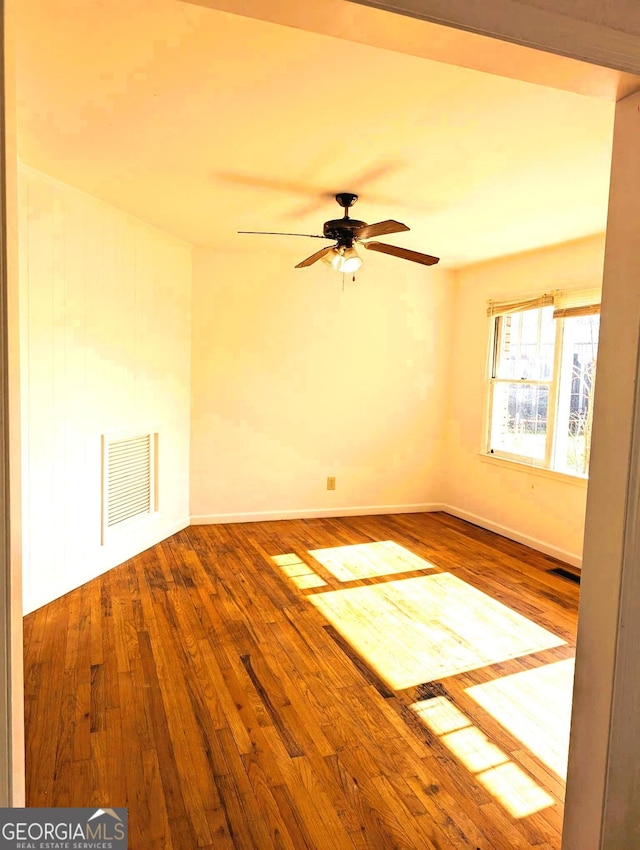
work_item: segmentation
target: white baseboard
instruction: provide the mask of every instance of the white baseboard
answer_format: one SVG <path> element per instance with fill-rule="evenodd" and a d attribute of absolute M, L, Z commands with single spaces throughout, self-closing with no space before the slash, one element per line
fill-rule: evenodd
<path fill-rule="evenodd" d="M 581 556 L 551 545 L 543 541 L 477 515 L 450 505 L 443 505 L 439 508 L 447 513 L 522 544 L 576 567 L 581 568 L 582 564 Z"/>
<path fill-rule="evenodd" d="M 300 509 L 243 513 L 233 513 L 202 515 L 192 515 L 190 524 L 198 525 L 274 521 L 292 519 L 339 517 L 370 515 L 417 513 L 437 511 L 444 509 L 440 504 L 432 503 L 418 504 L 362 506 L 310 509 Z"/>
<path fill-rule="evenodd" d="M 310 509 L 240 513 L 231 513 L 191 516 L 191 525 L 199 525 L 271 521 L 306 518 L 338 517 L 410 513 L 434 512 L 442 511 L 515 541 L 576 567 L 581 567 L 582 558 L 578 555 L 488 519 L 450 505 L 435 503 L 418 504 Z"/>

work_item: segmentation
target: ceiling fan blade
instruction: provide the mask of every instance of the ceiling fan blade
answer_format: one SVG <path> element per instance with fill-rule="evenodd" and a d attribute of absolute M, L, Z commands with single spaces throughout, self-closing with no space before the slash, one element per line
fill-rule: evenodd
<path fill-rule="evenodd" d="M 355 231 L 355 236 L 358 240 L 362 240 L 381 235 L 385 235 L 410 230 L 410 228 L 404 224 L 393 220 L 384 221 L 364 226 Z"/>
<path fill-rule="evenodd" d="M 335 246 L 332 245 L 322 249 L 315 253 L 296 265 L 295 268 L 301 268 L 309 266 L 314 263 L 321 259 L 334 249 Z"/>
<path fill-rule="evenodd" d="M 273 235 L 294 236 L 312 238 L 318 238 L 325 239 L 332 238 L 324 236 L 308 234 L 292 233 L 275 232 L 253 231 L 237 231 L 237 233 L 242 234 L 265 235 Z"/>
<path fill-rule="evenodd" d="M 429 255 L 407 249 L 401 247 L 378 242 L 364 243 L 364 247 L 370 250 L 376 251 L 394 256 L 429 266 L 439 262 L 439 258 Z"/>

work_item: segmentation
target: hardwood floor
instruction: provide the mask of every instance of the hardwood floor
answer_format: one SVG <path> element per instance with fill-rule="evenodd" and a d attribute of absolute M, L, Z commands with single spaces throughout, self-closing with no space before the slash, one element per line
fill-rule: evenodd
<path fill-rule="evenodd" d="M 129 846 L 135 850 L 232 850 L 453 849 L 559 849 L 579 586 L 550 572 L 559 562 L 445 514 L 414 514 L 192 527 L 24 618 L 28 806 L 126 806 L 129 810 Z"/>

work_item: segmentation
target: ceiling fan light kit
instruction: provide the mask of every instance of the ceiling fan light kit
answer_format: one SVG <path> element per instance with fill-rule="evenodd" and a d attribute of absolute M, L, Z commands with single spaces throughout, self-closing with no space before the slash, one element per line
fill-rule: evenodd
<path fill-rule="evenodd" d="M 354 247 L 348 248 L 333 247 L 326 256 L 322 258 L 323 262 L 330 266 L 336 271 L 346 273 L 353 273 L 357 271 L 362 264 L 362 260 Z"/>
<path fill-rule="evenodd" d="M 279 233 L 260 231 L 238 231 L 243 234 L 301 236 L 309 238 L 321 238 L 334 240 L 335 244 L 321 249 L 297 264 L 295 268 L 304 268 L 321 260 L 337 271 L 345 273 L 355 273 L 362 264 L 362 260 L 354 246 L 357 242 L 367 249 L 394 256 L 424 265 L 435 265 L 440 259 L 436 257 L 385 243 L 368 241 L 374 237 L 394 233 L 408 231 L 409 227 L 394 220 L 387 220 L 372 224 L 349 218 L 349 209 L 359 199 L 355 193 L 342 192 L 335 196 L 337 202 L 344 210 L 343 218 L 326 221 L 323 226 L 323 235 L 307 234 Z"/>

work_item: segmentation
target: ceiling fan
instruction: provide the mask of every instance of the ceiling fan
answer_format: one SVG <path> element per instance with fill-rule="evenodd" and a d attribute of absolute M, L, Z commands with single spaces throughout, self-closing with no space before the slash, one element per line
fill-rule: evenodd
<path fill-rule="evenodd" d="M 253 231 L 237 231 L 242 234 L 299 236 L 334 240 L 335 244 L 323 248 L 297 264 L 295 268 L 307 267 L 321 259 L 337 271 L 349 273 L 357 271 L 363 262 L 353 245 L 359 244 L 368 250 L 380 252 L 425 265 L 438 264 L 439 258 L 397 246 L 370 240 L 374 237 L 410 230 L 406 225 L 394 220 L 387 220 L 370 224 L 349 217 L 349 210 L 359 198 L 357 194 L 342 192 L 335 196 L 336 201 L 344 210 L 343 218 L 326 221 L 323 227 L 323 235 Z"/>

